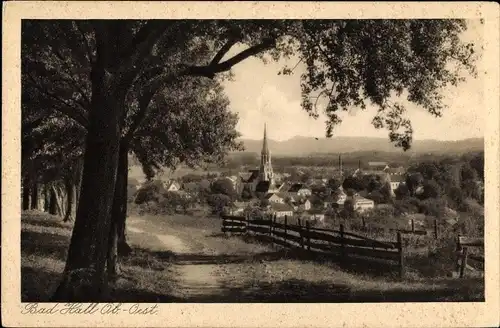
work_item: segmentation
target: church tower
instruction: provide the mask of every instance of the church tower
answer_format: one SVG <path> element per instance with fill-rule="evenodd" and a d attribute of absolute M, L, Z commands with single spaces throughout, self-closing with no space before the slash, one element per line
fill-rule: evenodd
<path fill-rule="evenodd" d="M 266 125 L 264 127 L 264 131 L 263 144 L 261 154 L 261 160 L 259 172 L 259 180 L 262 181 L 269 181 L 270 185 L 274 185 L 274 178 L 273 171 L 271 163 L 271 158 L 267 140 Z"/>

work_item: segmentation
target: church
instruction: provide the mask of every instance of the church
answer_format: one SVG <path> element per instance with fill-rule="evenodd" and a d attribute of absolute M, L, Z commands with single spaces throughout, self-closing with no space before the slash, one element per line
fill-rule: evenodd
<path fill-rule="evenodd" d="M 261 155 L 260 166 L 258 170 L 251 170 L 251 176 L 243 183 L 250 184 L 253 191 L 259 196 L 263 196 L 269 193 L 273 193 L 278 191 L 278 187 L 276 183 L 271 161 L 271 154 L 269 150 L 267 138 L 266 125 L 264 127 L 263 143 L 262 146 Z"/>

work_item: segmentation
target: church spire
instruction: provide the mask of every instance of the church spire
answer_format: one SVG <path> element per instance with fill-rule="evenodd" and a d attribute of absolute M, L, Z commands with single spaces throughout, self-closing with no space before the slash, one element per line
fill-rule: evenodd
<path fill-rule="evenodd" d="M 265 122 L 264 127 L 264 133 L 263 140 L 262 153 L 264 154 L 268 154 L 269 152 L 267 140 L 267 134 L 266 129 L 267 125 Z"/>

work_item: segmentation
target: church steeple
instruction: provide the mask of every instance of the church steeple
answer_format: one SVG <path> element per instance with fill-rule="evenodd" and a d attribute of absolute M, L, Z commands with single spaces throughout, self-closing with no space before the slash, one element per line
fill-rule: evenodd
<path fill-rule="evenodd" d="M 270 152 L 268 147 L 267 134 L 267 124 L 265 124 L 264 127 L 264 131 L 262 149 L 261 155 L 260 174 L 260 180 L 263 181 L 269 181 L 273 183 L 274 183 L 273 171 L 272 168 Z"/>
<path fill-rule="evenodd" d="M 264 127 L 263 145 L 262 148 L 262 154 L 269 154 L 269 152 L 267 140 L 267 133 L 266 131 L 267 125 L 265 122 Z"/>

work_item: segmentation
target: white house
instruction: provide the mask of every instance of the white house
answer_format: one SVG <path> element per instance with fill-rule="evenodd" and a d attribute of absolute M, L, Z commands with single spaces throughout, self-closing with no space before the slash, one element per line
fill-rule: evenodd
<path fill-rule="evenodd" d="M 177 182 L 173 180 L 168 180 L 170 181 L 163 181 L 162 184 L 165 191 L 176 192 L 180 190 L 181 188 L 180 184 Z"/>
<path fill-rule="evenodd" d="M 268 200 L 271 203 L 277 203 L 284 204 L 285 202 L 284 198 L 279 196 L 278 194 L 274 193 L 268 193 L 264 198 Z"/>
<path fill-rule="evenodd" d="M 302 210 L 307 211 L 311 209 L 311 202 L 307 199 L 303 200 L 301 200 L 292 202 L 292 206 L 293 206 L 295 210 L 301 209 Z"/>
<path fill-rule="evenodd" d="M 332 203 L 335 207 L 335 204 L 337 207 L 342 206 L 343 206 L 345 202 L 347 199 L 347 195 L 344 191 L 341 185 L 337 190 L 333 192 Z"/>
<path fill-rule="evenodd" d="M 271 214 L 276 216 L 277 217 L 285 217 L 283 216 L 292 217 L 293 215 L 293 209 L 290 205 L 286 204 L 276 203 L 272 203 L 270 207 L 270 210 Z"/>
<path fill-rule="evenodd" d="M 405 177 L 402 175 L 391 175 L 390 178 L 390 184 L 392 193 L 394 194 L 395 190 L 402 184 L 405 184 Z"/>
<path fill-rule="evenodd" d="M 360 196 L 356 195 L 352 197 L 354 210 L 358 212 L 363 212 L 369 209 L 373 209 L 375 205 L 374 201 Z"/>

